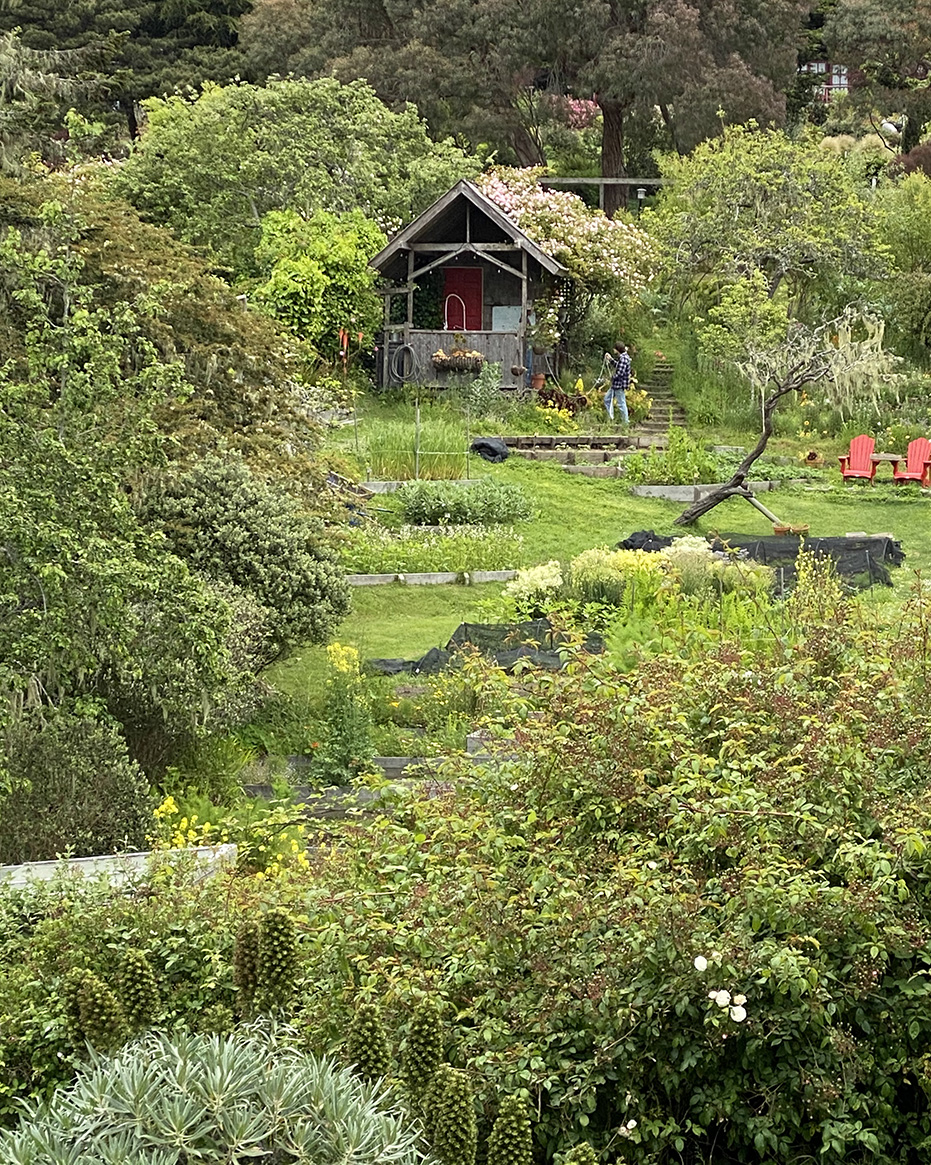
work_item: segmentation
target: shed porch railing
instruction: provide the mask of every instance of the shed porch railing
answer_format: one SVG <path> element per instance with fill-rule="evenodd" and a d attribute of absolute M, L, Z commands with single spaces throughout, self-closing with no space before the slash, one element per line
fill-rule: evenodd
<path fill-rule="evenodd" d="M 487 363 L 499 363 L 501 367 L 501 386 L 507 388 L 523 387 L 527 382 L 526 373 L 513 373 L 511 368 L 522 368 L 528 365 L 528 353 L 519 333 L 495 331 L 409 330 L 406 345 L 399 328 L 397 339 L 388 338 L 387 382 L 394 385 L 402 382 L 444 386 L 462 379 L 463 374 L 437 369 L 432 362 L 433 354 L 440 348 L 447 353 L 458 347 L 483 353 Z M 399 350 L 405 346 L 409 349 L 405 354 Z"/>

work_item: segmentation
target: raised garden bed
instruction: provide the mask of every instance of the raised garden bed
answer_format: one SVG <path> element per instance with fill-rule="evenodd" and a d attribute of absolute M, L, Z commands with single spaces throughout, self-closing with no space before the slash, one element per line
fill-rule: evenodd
<path fill-rule="evenodd" d="M 478 570 L 461 572 L 424 572 L 380 574 L 350 574 L 345 577 L 349 586 L 370 586 L 385 585 L 396 582 L 406 585 L 436 585 L 461 583 L 471 585 L 488 582 L 504 582 L 516 577 L 517 570 Z"/>
<path fill-rule="evenodd" d="M 723 486 L 711 482 L 692 485 L 637 485 L 630 488 L 631 495 L 642 497 L 653 497 L 680 502 L 694 502 Z M 805 484 L 804 479 L 790 479 L 781 481 L 767 480 L 744 483 L 747 490 L 755 494 L 768 492 L 788 485 Z"/>

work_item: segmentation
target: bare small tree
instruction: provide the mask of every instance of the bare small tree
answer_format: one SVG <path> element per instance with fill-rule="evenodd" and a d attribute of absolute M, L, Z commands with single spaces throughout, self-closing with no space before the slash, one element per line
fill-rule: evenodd
<path fill-rule="evenodd" d="M 764 452 L 773 431 L 773 416 L 780 401 L 790 394 L 818 385 L 824 400 L 850 416 L 855 406 L 866 402 L 876 407 L 882 385 L 888 382 L 899 359 L 883 348 L 883 320 L 849 305 L 840 316 L 817 326 L 790 321 L 782 341 L 759 343 L 745 341 L 734 363 L 761 406 L 762 428 L 757 443 L 741 462 L 728 482 L 687 508 L 674 522 L 678 525 L 689 525 L 729 497 L 752 497 L 746 485 L 751 467 Z"/>

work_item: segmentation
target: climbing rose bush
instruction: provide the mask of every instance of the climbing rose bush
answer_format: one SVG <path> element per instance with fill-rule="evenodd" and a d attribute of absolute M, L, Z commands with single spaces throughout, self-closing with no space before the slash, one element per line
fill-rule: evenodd
<path fill-rule="evenodd" d="M 537 182 L 546 172 L 541 168 L 498 168 L 483 175 L 476 181 L 479 188 L 507 214 L 544 251 L 565 266 L 575 280 L 591 292 L 617 291 L 619 283 L 629 292 L 639 292 L 651 280 L 659 264 L 659 250 L 655 241 L 641 228 L 622 218 L 609 219 L 599 210 L 591 208 L 577 195 L 564 191 L 544 190 Z"/>

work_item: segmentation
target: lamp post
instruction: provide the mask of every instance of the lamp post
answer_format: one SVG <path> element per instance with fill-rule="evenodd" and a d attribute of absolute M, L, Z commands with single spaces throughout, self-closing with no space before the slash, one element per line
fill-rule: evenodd
<path fill-rule="evenodd" d="M 638 217 L 642 211 L 643 202 L 647 195 L 647 189 L 642 186 L 636 187 L 636 195 L 638 206 Z"/>

